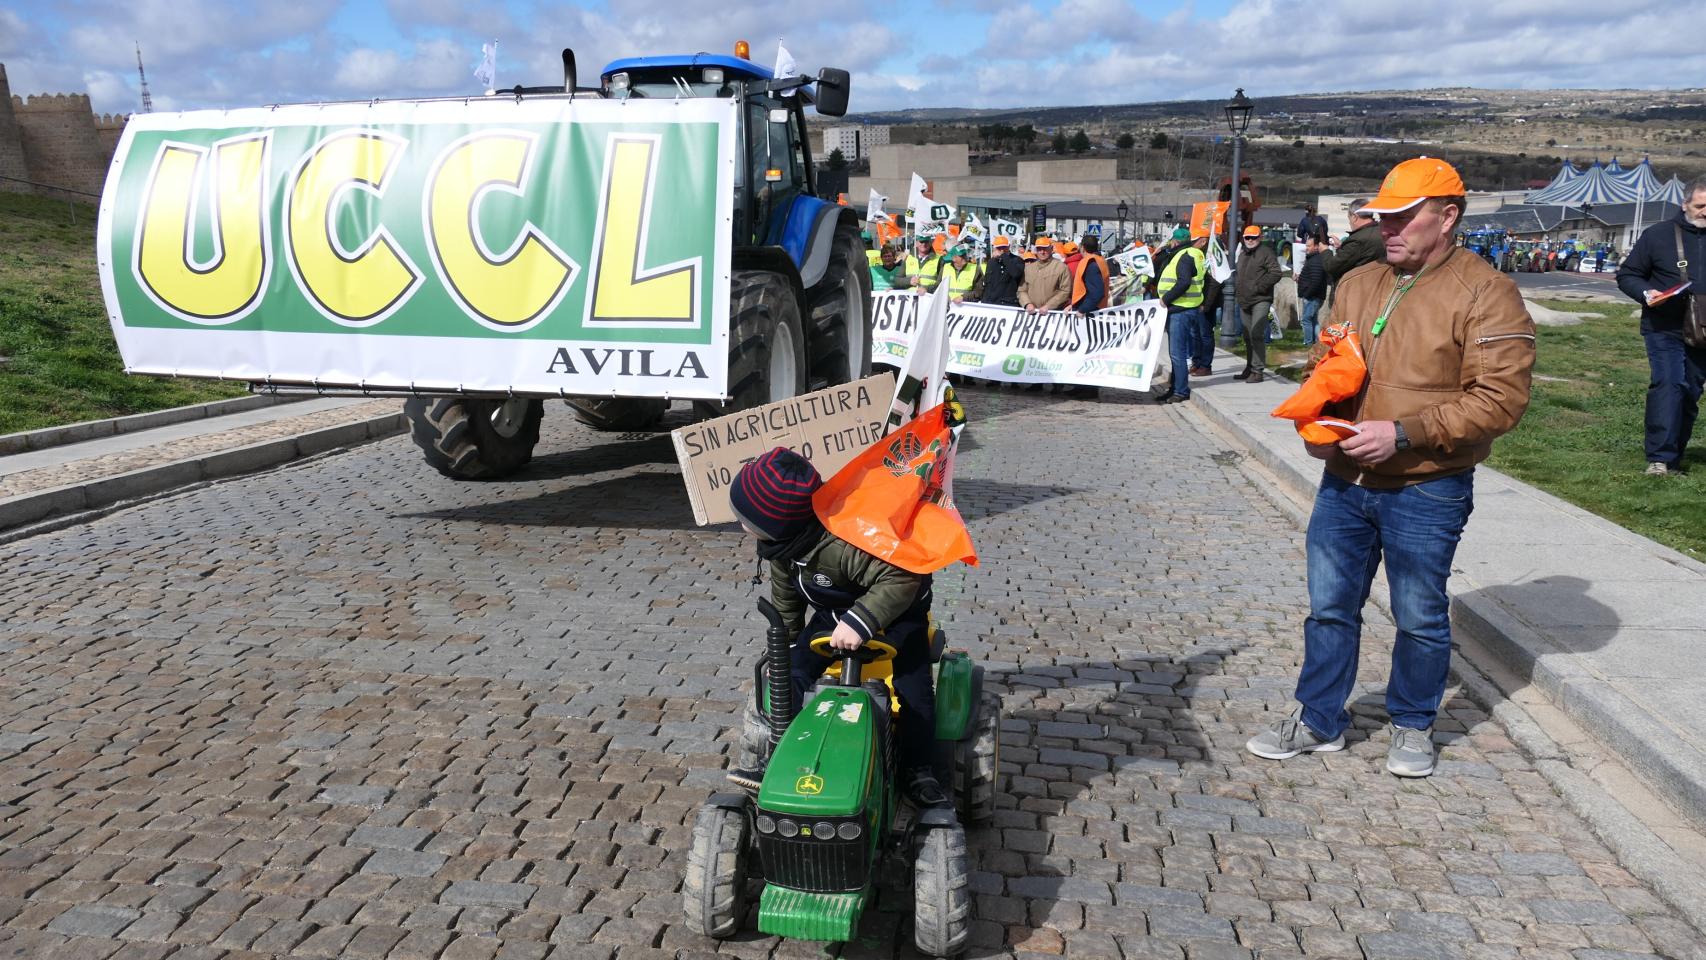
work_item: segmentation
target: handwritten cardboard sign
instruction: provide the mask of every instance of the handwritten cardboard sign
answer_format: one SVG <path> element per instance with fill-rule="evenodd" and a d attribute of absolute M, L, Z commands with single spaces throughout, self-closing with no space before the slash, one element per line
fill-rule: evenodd
<path fill-rule="evenodd" d="M 735 521 L 727 488 L 742 465 L 777 446 L 789 447 L 811 462 L 826 479 L 883 435 L 883 424 L 895 390 L 893 373 L 886 373 L 698 423 L 671 432 L 697 525 Z"/>

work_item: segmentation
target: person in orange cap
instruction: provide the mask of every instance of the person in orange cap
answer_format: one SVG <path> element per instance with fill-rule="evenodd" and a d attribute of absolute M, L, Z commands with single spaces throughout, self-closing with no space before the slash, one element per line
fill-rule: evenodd
<path fill-rule="evenodd" d="M 1019 299 L 1022 306 L 1029 312 L 1061 310 L 1066 307 L 1071 291 L 1071 275 L 1064 262 L 1055 258 L 1054 240 L 1045 236 L 1035 242 L 1036 257 L 1027 267 L 1019 289 Z"/>
<path fill-rule="evenodd" d="M 1010 238 L 1002 234 L 993 238 L 992 253 L 987 265 L 982 298 L 982 303 L 1013 307 L 1021 306 L 1018 296 L 1019 287 L 1023 279 L 1025 271 L 1025 262 L 1012 252 Z"/>
<path fill-rule="evenodd" d="M 1354 433 L 1335 444 L 1308 445 L 1308 453 L 1327 462 L 1308 527 L 1306 546 L 1310 614 L 1304 625 L 1304 661 L 1296 689 L 1297 708 L 1248 741 L 1249 752 L 1273 760 L 1342 749 L 1349 716 L 1344 707 L 1356 683 L 1363 608 L 1376 569 L 1385 561 L 1396 634 L 1385 698 L 1390 725 L 1387 771 L 1402 777 L 1428 776 L 1436 766 L 1432 730 L 1445 687 L 1451 652 L 1450 612 L 1446 581 L 1472 506 L 1474 466 L 1489 455 L 1493 440 L 1517 425 L 1528 403 L 1536 331 L 1514 282 L 1453 241 L 1466 205 L 1464 182 L 1449 163 L 1421 157 L 1396 165 L 1364 212 L 1377 215 L 1387 261 L 1364 264 L 1343 276 L 1336 297 L 1331 327 L 1358 340 L 1368 370 L 1364 388 L 1347 399 L 1327 404 L 1322 415 L 1354 423 Z"/>
<path fill-rule="evenodd" d="M 1262 230 L 1253 223 L 1243 229 L 1237 268 L 1235 291 L 1236 302 L 1242 322 L 1246 356 L 1245 369 L 1233 378 L 1259 384 L 1265 379 L 1267 332 L 1275 288 L 1282 277 L 1282 272 L 1273 246 L 1262 243 Z"/>

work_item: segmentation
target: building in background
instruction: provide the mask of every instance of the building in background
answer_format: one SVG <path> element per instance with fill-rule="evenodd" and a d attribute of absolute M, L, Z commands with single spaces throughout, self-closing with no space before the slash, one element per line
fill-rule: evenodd
<path fill-rule="evenodd" d="M 850 163 L 868 157 L 873 147 L 889 145 L 890 139 L 890 127 L 885 125 L 845 125 L 825 128 L 823 132 L 822 157 L 827 158 L 830 153 L 837 149 L 841 150 L 843 158 Z"/>
<path fill-rule="evenodd" d="M 80 194 L 91 200 L 100 193 L 119 136 L 129 116 L 125 115 L 95 115 L 86 94 L 38 94 L 25 98 L 12 95 L 4 68 L 0 63 L 0 189 L 40 192 L 49 195 Z"/>

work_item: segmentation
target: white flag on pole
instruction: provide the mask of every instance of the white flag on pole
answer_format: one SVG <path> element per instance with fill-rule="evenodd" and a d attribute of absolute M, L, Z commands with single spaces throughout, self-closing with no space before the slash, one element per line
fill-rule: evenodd
<path fill-rule="evenodd" d="M 950 353 L 947 326 L 948 307 L 953 294 L 941 283 L 919 307 L 917 326 L 902 367 L 897 376 L 896 389 L 887 423 L 887 432 L 891 432 L 918 415 L 942 402 L 947 388 L 946 369 Z"/>
<path fill-rule="evenodd" d="M 1147 246 L 1139 244 L 1110 258 L 1119 263 L 1124 271 L 1135 276 L 1154 276 L 1152 253 Z"/>
<path fill-rule="evenodd" d="M 1218 282 L 1224 283 L 1231 275 L 1231 268 L 1225 251 L 1220 245 L 1217 236 L 1211 236 L 1209 242 L 1206 256 L 1207 264 L 1210 274 Z"/>
<path fill-rule="evenodd" d="M 919 224 L 945 222 L 953 218 L 955 208 L 927 196 L 929 184 L 915 172 L 911 180 L 908 203 L 908 216 L 910 224 Z"/>
<path fill-rule="evenodd" d="M 869 192 L 867 211 L 865 219 L 869 222 L 877 222 L 888 219 L 882 205 L 890 198 L 872 189 Z"/>
<path fill-rule="evenodd" d="M 1022 235 L 1021 225 L 1017 222 L 992 217 L 990 230 L 994 236 L 1007 236 L 1012 243 L 1020 243 Z"/>
<path fill-rule="evenodd" d="M 485 89 L 489 94 L 495 90 L 495 65 L 497 42 L 494 38 L 490 43 L 482 44 L 482 59 L 479 65 L 473 70 L 473 76 Z"/>
<path fill-rule="evenodd" d="M 778 41 L 777 55 L 773 72 L 774 77 L 778 79 L 798 75 L 798 68 L 795 60 L 782 44 L 781 37 Z M 793 87 L 781 93 L 786 97 L 793 97 L 796 91 Z"/>

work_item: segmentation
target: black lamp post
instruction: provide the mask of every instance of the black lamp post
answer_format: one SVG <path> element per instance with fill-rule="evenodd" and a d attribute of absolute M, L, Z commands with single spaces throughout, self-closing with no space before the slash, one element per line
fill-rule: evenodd
<path fill-rule="evenodd" d="M 1115 239 L 1115 252 L 1118 252 L 1118 247 L 1124 242 L 1124 232 L 1125 222 L 1129 212 L 1129 205 L 1122 199 L 1116 209 L 1119 222 L 1119 229 Z"/>
<path fill-rule="evenodd" d="M 1232 137 L 1232 165 L 1229 204 L 1227 213 L 1226 252 L 1231 273 L 1225 286 L 1235 290 L 1239 243 L 1238 236 L 1241 201 L 1241 162 L 1243 137 L 1248 127 L 1254 104 L 1239 87 L 1233 98 L 1223 108 Z M 1223 347 L 1231 348 L 1239 342 L 1241 320 L 1233 297 L 1233 310 L 1228 312 L 1223 305 L 1220 341 Z"/>

